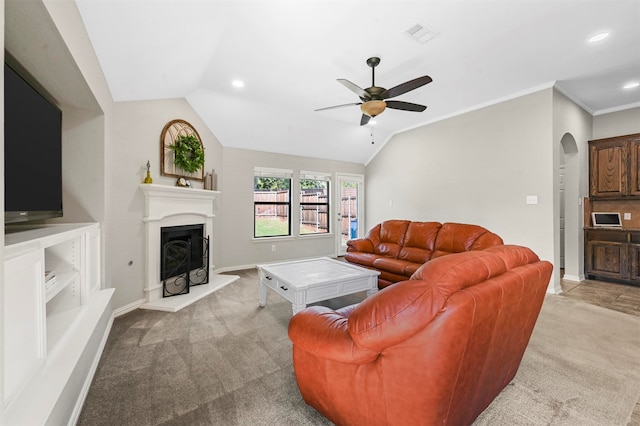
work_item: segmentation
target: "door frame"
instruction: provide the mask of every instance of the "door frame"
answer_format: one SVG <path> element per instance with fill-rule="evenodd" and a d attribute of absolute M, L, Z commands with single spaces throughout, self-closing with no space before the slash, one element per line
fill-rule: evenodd
<path fill-rule="evenodd" d="M 365 182 L 364 175 L 359 174 L 341 173 L 335 173 L 334 207 L 335 217 L 334 221 L 335 237 L 335 252 L 336 256 L 343 256 L 346 252 L 346 245 L 343 245 L 342 234 L 342 214 L 341 209 L 342 203 L 341 195 L 342 182 L 353 182 L 357 184 L 357 238 L 363 237 L 364 219 L 364 188 Z"/>

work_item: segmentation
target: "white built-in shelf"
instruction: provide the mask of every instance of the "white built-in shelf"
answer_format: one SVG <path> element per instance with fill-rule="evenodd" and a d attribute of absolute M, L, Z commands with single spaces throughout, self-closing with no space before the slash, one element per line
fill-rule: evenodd
<path fill-rule="evenodd" d="M 5 230 L 4 265 L 4 304 L 4 419 L 6 424 L 26 425 L 47 424 L 75 424 L 106 339 L 112 319 L 111 300 L 115 289 L 101 289 L 100 246 L 100 228 L 98 223 L 30 225 L 9 225 Z M 55 275 L 55 280 L 45 281 L 49 276 L 51 270 Z"/>
<path fill-rule="evenodd" d="M 55 282 L 48 287 L 47 288 L 45 282 L 45 302 L 49 302 L 51 300 L 67 287 L 70 284 L 79 279 L 79 271 L 75 270 L 74 271 L 62 272 L 56 272 Z"/>

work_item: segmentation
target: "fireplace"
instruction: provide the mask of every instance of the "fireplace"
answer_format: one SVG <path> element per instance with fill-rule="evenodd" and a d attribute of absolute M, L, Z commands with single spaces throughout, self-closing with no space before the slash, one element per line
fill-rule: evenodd
<path fill-rule="evenodd" d="M 152 184 L 141 184 L 140 188 L 144 195 L 144 214 L 143 221 L 145 229 L 145 299 L 139 308 L 175 312 L 238 279 L 239 276 L 214 273 L 214 266 L 211 247 L 207 248 L 207 239 L 215 240 L 213 222 L 215 215 L 215 198 L 220 192 L 216 191 Z M 191 248 L 181 250 L 189 253 L 189 260 L 200 266 L 196 269 L 208 275 L 208 284 L 194 286 L 194 282 L 204 283 L 200 277 L 196 277 L 190 265 L 186 268 L 191 269 L 189 276 L 190 288 L 188 293 L 181 291 L 174 297 L 164 297 L 163 281 L 168 281 L 172 273 L 162 276 L 162 234 L 164 228 L 174 228 L 179 231 L 174 237 L 173 245 L 185 247 L 190 238 L 192 246 L 202 244 L 201 248 L 192 249 L 201 256 L 191 256 Z M 186 237 L 179 234 L 185 230 L 198 232 L 199 237 Z M 191 227 L 197 227 L 199 231 L 194 231 Z M 198 242 L 204 236 L 204 242 Z"/>
<path fill-rule="evenodd" d="M 160 231 L 161 241 L 160 247 L 161 251 L 160 258 L 160 277 L 163 283 L 163 297 L 167 297 L 189 293 L 190 287 L 197 285 L 209 283 L 209 239 L 204 236 L 204 224 L 191 224 L 178 226 L 162 227 Z"/>

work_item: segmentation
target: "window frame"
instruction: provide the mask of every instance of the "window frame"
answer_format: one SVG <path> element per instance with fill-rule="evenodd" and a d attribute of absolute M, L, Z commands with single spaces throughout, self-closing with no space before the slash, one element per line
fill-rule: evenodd
<path fill-rule="evenodd" d="M 299 198 L 298 202 L 299 206 L 299 225 L 298 232 L 300 236 L 304 237 L 308 236 L 327 235 L 331 234 L 332 227 L 331 224 L 331 196 L 332 192 L 331 187 L 331 175 L 328 173 L 305 171 L 300 171 L 298 182 L 299 192 Z M 326 231 L 322 232 L 303 232 L 303 211 L 304 206 L 326 206 L 326 212 L 317 212 L 326 214 Z M 302 182 L 304 180 L 318 181 L 326 183 L 326 202 L 302 202 L 303 193 Z M 316 221 L 318 224 L 318 220 L 316 217 Z"/>
<path fill-rule="evenodd" d="M 292 237 L 292 201 L 293 171 L 285 169 L 278 169 L 259 167 L 255 167 L 254 170 L 253 185 L 254 191 L 254 211 L 253 215 L 254 219 L 254 227 L 253 238 L 258 239 Z M 257 235 L 257 207 L 261 205 L 287 206 L 287 234 L 267 235 Z M 284 179 L 289 180 L 288 197 L 288 201 L 256 201 L 255 197 L 256 191 L 256 179 L 261 177 L 265 178 Z"/>

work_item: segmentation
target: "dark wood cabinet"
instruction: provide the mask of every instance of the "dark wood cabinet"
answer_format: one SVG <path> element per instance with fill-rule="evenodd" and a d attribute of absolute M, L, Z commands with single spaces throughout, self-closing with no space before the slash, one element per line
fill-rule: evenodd
<path fill-rule="evenodd" d="M 588 278 L 609 279 L 640 284 L 640 231 L 632 231 L 620 229 L 585 229 L 586 252 L 585 257 L 585 270 Z"/>
<path fill-rule="evenodd" d="M 638 219 L 640 215 L 640 133 L 589 141 L 589 202 L 585 204 L 585 271 L 587 278 L 596 278 L 601 280 L 625 282 L 640 285 L 640 223 Z M 622 215 L 629 212 L 629 217 L 623 220 L 624 228 L 594 228 L 589 225 L 591 221 L 590 214 L 594 211 L 618 212 Z"/>
<path fill-rule="evenodd" d="M 589 180 L 590 198 L 596 200 L 640 198 L 640 134 L 622 136 L 589 141 Z"/>
<path fill-rule="evenodd" d="M 628 144 L 630 149 L 629 186 L 629 191 L 628 195 L 638 197 L 640 200 L 640 135 L 632 135 L 629 140 Z"/>

